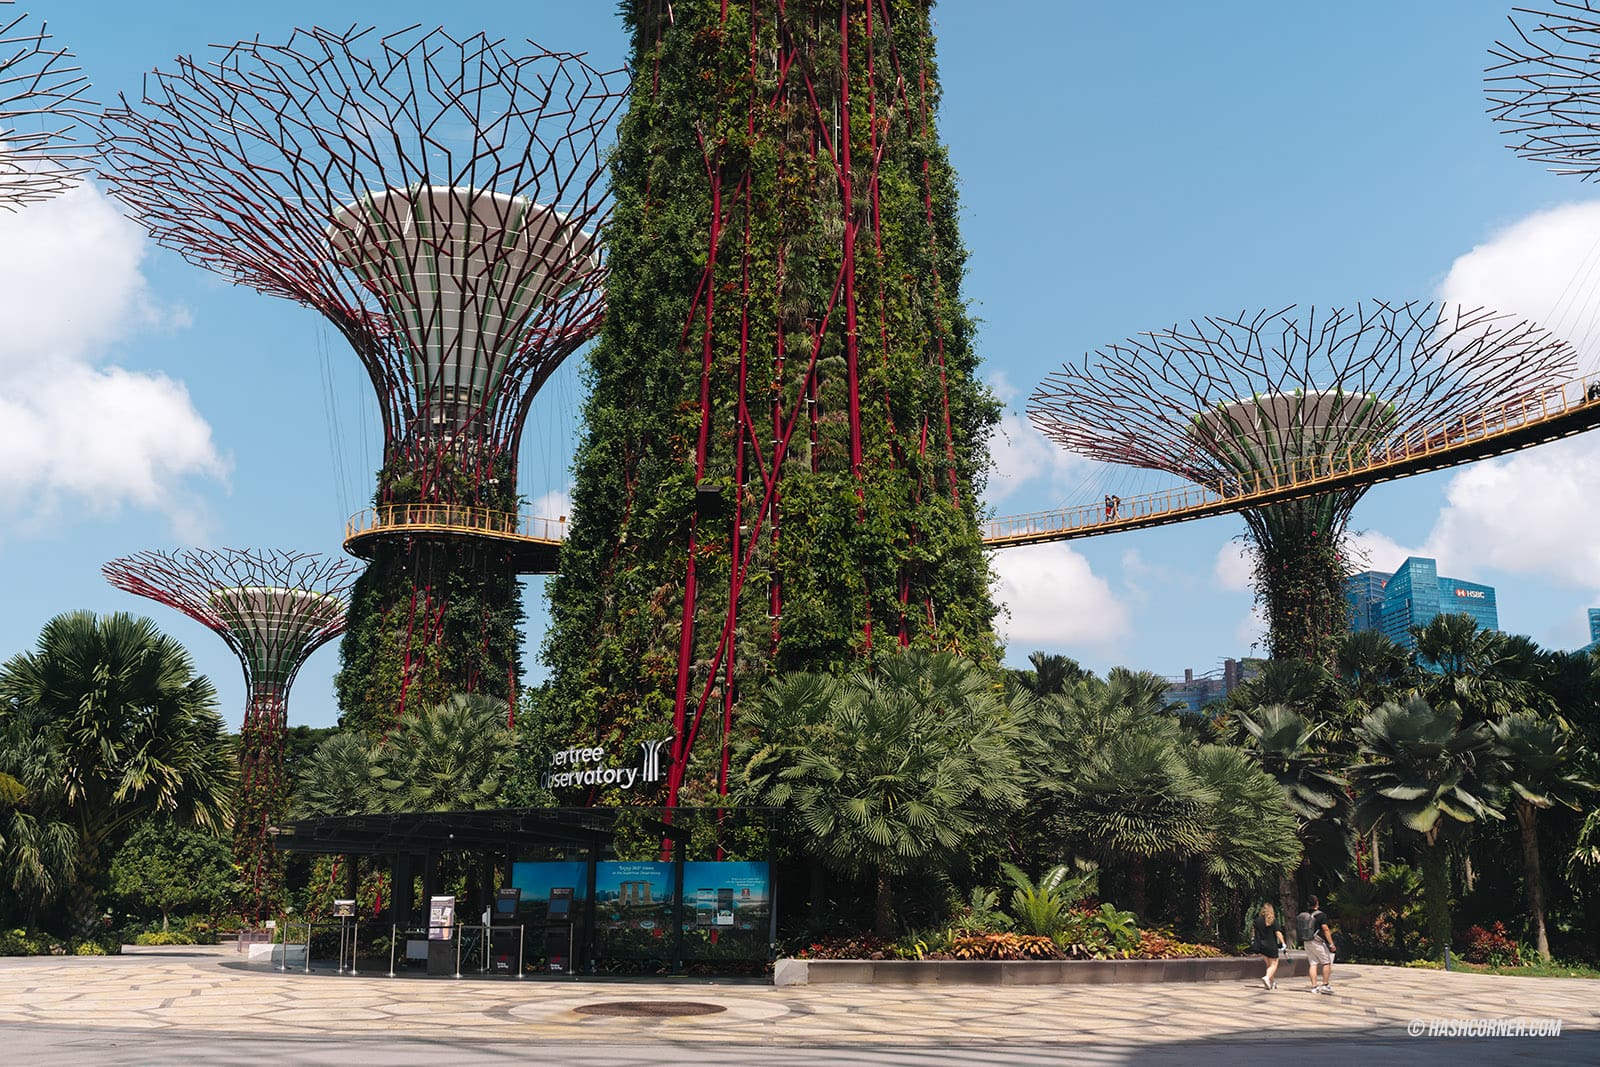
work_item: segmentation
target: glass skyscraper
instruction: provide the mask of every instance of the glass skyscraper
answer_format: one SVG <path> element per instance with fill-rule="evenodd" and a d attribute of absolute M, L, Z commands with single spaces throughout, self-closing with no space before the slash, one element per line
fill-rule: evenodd
<path fill-rule="evenodd" d="M 1499 630 L 1495 589 L 1491 586 L 1438 575 L 1436 560 L 1411 556 L 1393 574 L 1371 571 L 1357 573 L 1346 580 L 1346 596 L 1351 608 L 1351 631 L 1378 630 L 1408 649 L 1416 646 L 1409 632 L 1412 626 L 1425 626 L 1438 614 L 1467 614 L 1476 621 L 1480 629 Z"/>

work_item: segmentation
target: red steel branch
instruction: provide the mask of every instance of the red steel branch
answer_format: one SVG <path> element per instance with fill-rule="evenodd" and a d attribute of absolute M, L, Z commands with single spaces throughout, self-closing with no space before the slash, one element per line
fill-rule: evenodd
<path fill-rule="evenodd" d="M 81 136 L 80 119 L 96 106 L 84 97 L 90 85 L 68 50 L 50 47 L 51 38 L 42 22 L 34 29 L 28 15 L 15 12 L 11 0 L 0 0 L 0 209 L 11 209 L 53 196 L 71 187 L 90 166 L 93 138 Z"/>
<path fill-rule="evenodd" d="M 1166 471 L 1206 485 L 1237 477 L 1236 465 L 1220 459 L 1195 430 L 1196 417 L 1221 405 L 1273 394 L 1336 390 L 1350 397 L 1369 396 L 1392 409 L 1392 416 L 1327 426 L 1324 440 L 1300 443 L 1326 454 L 1413 438 L 1452 418 L 1531 395 L 1576 373 L 1573 349 L 1536 325 L 1483 310 L 1414 302 L 1393 304 L 1377 301 L 1329 311 L 1286 309 L 1193 321 L 1112 344 L 1048 376 L 1030 399 L 1029 419 L 1046 435 L 1072 451 L 1096 460 Z"/>
<path fill-rule="evenodd" d="M 360 568 L 344 558 L 269 550 L 192 550 L 173 552 L 144 551 L 109 562 L 102 569 L 107 580 L 119 589 L 168 605 L 217 633 L 240 660 L 249 696 L 240 738 L 241 791 L 235 822 L 235 843 L 256 913 L 264 914 L 272 900 L 274 862 L 267 829 L 283 817 L 288 792 L 283 777 L 283 752 L 289 690 L 299 669 L 314 651 L 344 631 L 349 590 Z"/>
<path fill-rule="evenodd" d="M 1600 70 L 1600 14 L 1592 0 L 1544 0 L 1538 7 L 1518 8 L 1510 19 L 1518 37 L 1511 42 L 1497 42 L 1489 51 L 1495 62 L 1488 68 L 1487 89 L 1490 113 L 1512 138 L 1508 146 L 1528 159 L 1548 164 L 1558 173 L 1579 175 L 1585 181 L 1600 175 L 1600 91 L 1596 91 Z"/>
<path fill-rule="evenodd" d="M 110 109 L 101 120 L 106 180 L 160 243 L 235 282 L 315 308 L 345 336 L 366 367 L 382 409 L 386 461 L 414 475 L 421 501 L 478 504 L 481 491 L 514 476 L 519 435 L 536 391 L 560 363 L 596 331 L 604 308 L 603 232 L 612 207 L 605 177 L 605 141 L 627 90 L 624 72 L 598 72 L 577 55 L 541 50 L 515 51 L 496 40 L 412 29 L 380 38 L 374 31 L 296 30 L 282 46 L 250 40 L 218 49 L 208 61 L 180 57 L 174 69 L 148 75 L 143 98 Z M 439 448 L 440 427 L 456 447 Z"/>

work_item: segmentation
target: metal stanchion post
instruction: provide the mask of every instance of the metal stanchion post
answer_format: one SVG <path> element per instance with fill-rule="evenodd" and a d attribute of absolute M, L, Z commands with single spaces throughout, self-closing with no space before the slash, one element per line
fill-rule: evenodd
<path fill-rule="evenodd" d="M 357 974 L 357 962 L 359 942 L 359 919 L 353 919 L 352 924 L 350 974 L 353 976 Z"/>
<path fill-rule="evenodd" d="M 461 956 L 464 927 L 457 927 L 455 930 L 455 938 L 457 947 L 456 954 L 456 968 L 454 977 L 458 979 L 462 977 L 461 972 Z"/>
<path fill-rule="evenodd" d="M 286 920 L 282 928 L 282 942 L 279 956 L 280 972 L 286 973 L 287 969 L 287 946 L 288 926 Z"/>
<path fill-rule="evenodd" d="M 525 924 L 519 924 L 519 945 L 516 960 L 517 977 L 519 980 L 525 977 L 524 947 L 525 935 Z"/>
<path fill-rule="evenodd" d="M 304 969 L 305 973 L 310 974 L 311 949 L 312 935 L 312 923 L 308 921 L 306 925 L 305 962 Z"/>
<path fill-rule="evenodd" d="M 395 965 L 395 955 L 398 932 L 397 925 L 392 924 L 391 931 L 391 956 L 388 977 L 392 978 L 396 976 Z"/>

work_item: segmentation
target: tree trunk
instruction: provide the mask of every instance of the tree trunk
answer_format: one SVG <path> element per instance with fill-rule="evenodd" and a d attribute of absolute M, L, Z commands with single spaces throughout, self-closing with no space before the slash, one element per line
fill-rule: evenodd
<path fill-rule="evenodd" d="M 163 919 L 162 932 L 165 933 L 169 931 L 169 913 L 163 909 Z"/>
<path fill-rule="evenodd" d="M 1212 881 L 1208 873 L 1198 861 L 1195 865 L 1196 889 L 1196 927 L 1204 938 L 1208 939 L 1216 935 L 1213 920 L 1214 910 Z"/>
<path fill-rule="evenodd" d="M 1524 861 L 1526 893 L 1533 926 L 1535 946 L 1541 957 L 1548 960 L 1550 955 L 1545 916 L 1544 898 L 1542 888 L 1541 865 L 1536 825 L 1537 810 L 1532 804 L 1519 800 L 1516 805 Z"/>
<path fill-rule="evenodd" d="M 98 845 L 85 830 L 80 829 L 80 845 L 77 863 L 68 889 L 69 897 L 68 913 L 72 936 L 85 939 L 97 937 L 100 925 L 99 870 L 100 857 Z"/>
<path fill-rule="evenodd" d="M 1129 895 L 1128 910 L 1133 911 L 1142 924 L 1145 920 L 1146 894 L 1146 874 L 1144 857 L 1135 855 L 1130 858 L 1128 870 L 1128 889 Z"/>
<path fill-rule="evenodd" d="M 1441 960 L 1450 942 L 1451 926 L 1449 903 L 1449 859 L 1444 845 L 1435 840 L 1425 843 L 1422 851 L 1423 883 L 1430 955 Z"/>
<path fill-rule="evenodd" d="M 876 895 L 874 919 L 874 932 L 881 937 L 893 937 L 892 883 L 890 871 L 885 866 L 880 866 L 877 872 Z"/>
<path fill-rule="evenodd" d="M 823 928 L 826 911 L 827 872 L 820 860 L 813 860 L 809 866 L 809 923 L 813 931 L 820 932 Z"/>
<path fill-rule="evenodd" d="M 1379 833 L 1378 828 L 1374 827 L 1370 834 L 1371 844 L 1371 873 L 1375 879 L 1381 873 L 1381 864 L 1379 846 Z"/>

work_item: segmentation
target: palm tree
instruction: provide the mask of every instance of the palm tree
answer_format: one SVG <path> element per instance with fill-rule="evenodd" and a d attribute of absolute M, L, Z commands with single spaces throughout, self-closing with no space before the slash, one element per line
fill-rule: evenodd
<path fill-rule="evenodd" d="M 1466 614 L 1439 614 L 1424 627 L 1412 627 L 1422 695 L 1436 708 L 1453 710 L 1465 725 L 1494 720 L 1518 710 L 1548 707 L 1548 699 L 1540 690 L 1543 655 L 1529 639 L 1478 629 L 1476 621 Z"/>
<path fill-rule="evenodd" d="M 1239 725 L 1253 744 L 1247 750 L 1265 772 L 1275 779 L 1297 821 L 1298 835 L 1304 847 L 1301 875 L 1314 871 L 1322 882 L 1341 881 L 1354 860 L 1353 830 L 1349 820 L 1348 781 L 1330 769 L 1330 757 L 1312 743 L 1326 723 L 1313 724 L 1284 704 L 1271 704 L 1239 713 Z M 1279 891 L 1285 901 L 1297 904 L 1301 894 L 1286 881 Z"/>
<path fill-rule="evenodd" d="M 1419 836 L 1422 843 L 1422 862 L 1431 951 L 1441 956 L 1450 939 L 1449 868 L 1445 847 L 1448 829 L 1464 827 L 1485 818 L 1504 818 L 1491 804 L 1491 787 L 1485 779 L 1494 739 L 1481 724 L 1463 728 L 1454 709 L 1436 709 L 1417 696 L 1402 704 L 1386 702 L 1364 718 L 1356 730 L 1364 760 L 1348 771 L 1357 795 L 1356 820 L 1365 831 L 1388 821 Z"/>
<path fill-rule="evenodd" d="M 1037 696 L 1055 695 L 1065 692 L 1069 687 L 1090 676 L 1092 672 L 1087 671 L 1075 660 L 1065 655 L 1035 651 L 1028 656 L 1032 669 L 1011 672 L 1020 684 Z"/>
<path fill-rule="evenodd" d="M 375 771 L 366 734 L 348 730 L 329 735 L 299 764 L 294 777 L 291 809 L 297 819 L 370 813 L 380 810 Z"/>
<path fill-rule="evenodd" d="M 1346 699 L 1358 716 L 1364 716 L 1386 701 L 1398 699 L 1403 691 L 1414 684 L 1413 665 L 1408 651 L 1381 631 L 1365 630 L 1350 633 L 1340 646 L 1336 660 L 1337 675 L 1346 695 Z"/>
<path fill-rule="evenodd" d="M 1219 745 L 1205 745 L 1188 751 L 1190 765 L 1204 788 L 1216 797 L 1207 806 L 1206 819 L 1209 836 L 1200 855 L 1208 877 L 1198 878 L 1199 902 L 1198 913 L 1204 928 L 1211 928 L 1210 878 L 1214 877 L 1230 890 L 1246 889 L 1288 873 L 1299 864 L 1302 852 L 1296 815 L 1279 783 L 1236 748 Z"/>
<path fill-rule="evenodd" d="M 194 673 L 193 662 L 181 645 L 159 632 L 150 620 L 119 613 L 103 617 L 82 611 L 55 616 L 42 629 L 36 651 L 15 655 L 0 668 L 0 725 L 8 737 L 40 737 L 41 743 L 22 773 L 11 772 L 30 790 L 58 797 L 59 812 L 76 827 L 77 849 L 72 878 L 76 933 L 90 935 L 98 912 L 98 886 L 103 848 L 126 825 L 149 814 L 162 814 L 175 821 L 220 833 L 229 826 L 236 768 L 210 682 Z"/>
<path fill-rule="evenodd" d="M 0 871 L 4 887 L 15 893 L 23 907 L 27 925 L 32 928 L 39 909 L 53 901 L 72 876 L 78 840 L 73 824 L 59 816 L 60 776 L 39 774 L 53 763 L 43 751 L 44 739 L 36 735 L 22 736 L 16 731 L 0 731 L 0 760 L 18 774 L 38 782 L 33 792 L 14 774 L 0 771 Z"/>
<path fill-rule="evenodd" d="M 507 725 L 507 701 L 479 694 L 454 694 L 442 703 L 407 717 L 400 728 L 369 752 L 380 808 L 391 811 L 475 810 L 498 806 L 503 789 L 514 768 L 514 741 Z"/>
<path fill-rule="evenodd" d="M 1185 758 L 1187 744 L 1177 720 L 1166 712 L 1165 681 L 1152 674 L 1116 668 L 1104 680 L 1088 678 L 1061 696 L 1045 700 L 1039 717 L 1046 735 L 1036 771 L 1044 802 L 1054 808 L 1061 835 L 1095 854 L 1125 877 L 1131 908 L 1142 914 L 1145 908 L 1145 874 L 1148 860 L 1164 856 L 1186 858 L 1201 853 L 1209 840 L 1208 807 L 1218 796 L 1196 773 Z"/>
<path fill-rule="evenodd" d="M 875 674 L 863 669 L 839 680 L 819 675 L 790 675 L 774 680 L 741 716 L 741 738 L 735 748 L 742 794 L 754 802 L 787 807 L 803 832 L 808 849 L 837 871 L 871 873 L 875 883 L 874 927 L 881 935 L 893 932 L 893 879 L 934 857 L 956 851 L 979 831 L 985 811 L 1021 804 L 1019 744 L 1023 716 L 1002 700 L 990 676 L 971 662 L 951 655 L 912 650 L 879 659 Z"/>
<path fill-rule="evenodd" d="M 1583 795 L 1597 789 L 1580 768 L 1580 748 L 1560 725 L 1531 713 L 1521 711 L 1489 725 L 1495 744 L 1495 752 L 1506 776 L 1519 827 L 1523 853 L 1525 884 L 1537 951 L 1546 958 L 1550 957 L 1536 819 L 1539 811 L 1559 805 L 1581 812 Z"/>

